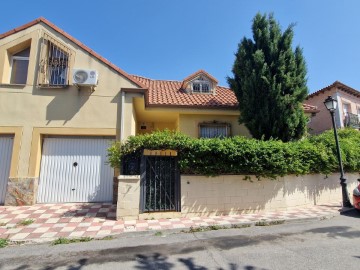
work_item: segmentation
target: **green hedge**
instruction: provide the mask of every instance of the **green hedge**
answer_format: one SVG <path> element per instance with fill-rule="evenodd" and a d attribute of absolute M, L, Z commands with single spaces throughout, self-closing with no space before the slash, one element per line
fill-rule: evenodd
<path fill-rule="evenodd" d="M 284 143 L 276 140 L 265 141 L 236 136 L 229 138 L 202 139 L 192 138 L 177 132 L 165 131 L 159 131 L 149 134 L 129 137 L 125 143 L 116 142 L 108 150 L 108 156 L 111 166 L 119 168 L 123 157 L 128 154 L 132 154 L 140 156 L 143 149 L 171 149 L 178 150 L 181 173 L 190 174 L 215 175 L 226 174 L 235 174 L 254 175 L 273 178 L 279 176 L 290 174 L 301 174 L 322 173 L 327 174 L 338 171 L 338 163 L 336 157 L 336 151 L 333 132 L 329 131 L 317 136 L 313 136 L 300 141 Z M 360 172 L 360 131 L 347 129 L 339 131 L 339 135 L 344 167 L 347 172 Z"/>

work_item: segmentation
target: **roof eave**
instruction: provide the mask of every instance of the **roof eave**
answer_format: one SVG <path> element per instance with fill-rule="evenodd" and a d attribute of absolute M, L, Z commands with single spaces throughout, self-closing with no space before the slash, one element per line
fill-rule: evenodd
<path fill-rule="evenodd" d="M 141 93 L 145 94 L 148 90 L 147 88 L 121 88 L 121 91 L 128 93 Z"/>
<path fill-rule="evenodd" d="M 360 93 L 359 91 L 344 84 L 338 81 L 335 81 L 334 83 L 315 92 L 311 94 L 306 98 L 307 100 L 314 97 L 324 93 L 331 90 L 331 89 L 335 87 L 345 92 L 355 96 L 358 97 L 360 97 Z"/>
<path fill-rule="evenodd" d="M 151 104 L 147 103 L 146 106 L 146 107 L 157 108 L 155 107 L 164 108 L 178 108 L 197 109 L 204 109 L 221 110 L 219 109 L 226 110 L 232 110 L 237 111 L 239 110 L 239 106 L 230 106 L 232 105 L 226 106 L 220 106 L 202 105 L 185 105 L 173 104 L 175 105 L 169 104 Z"/>

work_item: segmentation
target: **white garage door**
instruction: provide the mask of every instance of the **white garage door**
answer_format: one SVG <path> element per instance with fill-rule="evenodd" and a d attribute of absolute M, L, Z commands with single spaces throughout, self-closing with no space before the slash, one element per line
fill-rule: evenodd
<path fill-rule="evenodd" d="M 43 144 L 43 148 L 37 202 L 42 203 L 81 202 L 108 202 L 112 201 L 113 189 L 113 178 L 114 174 L 113 170 L 107 163 L 107 149 L 111 140 L 100 138 L 45 138 Z"/>
<path fill-rule="evenodd" d="M 13 138 L 11 137 L 0 137 L 0 204 L 4 204 L 8 181 L 10 168 L 12 152 L 13 144 Z"/>

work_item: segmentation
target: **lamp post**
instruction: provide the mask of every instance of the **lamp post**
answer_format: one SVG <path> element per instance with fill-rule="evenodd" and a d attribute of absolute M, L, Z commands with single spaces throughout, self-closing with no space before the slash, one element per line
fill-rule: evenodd
<path fill-rule="evenodd" d="M 349 199 L 347 188 L 346 178 L 344 177 L 344 173 L 341 155 L 337 131 L 335 124 L 335 118 L 334 114 L 337 107 L 337 100 L 331 97 L 332 96 L 327 96 L 329 97 L 324 101 L 324 104 L 329 111 L 332 119 L 332 121 L 334 133 L 336 145 L 338 162 L 339 162 L 340 174 L 340 182 L 342 189 L 342 195 L 343 207 L 352 207 L 352 205 Z"/>

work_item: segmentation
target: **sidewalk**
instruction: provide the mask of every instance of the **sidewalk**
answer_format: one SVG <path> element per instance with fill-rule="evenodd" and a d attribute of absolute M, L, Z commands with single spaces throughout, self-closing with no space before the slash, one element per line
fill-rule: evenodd
<path fill-rule="evenodd" d="M 150 231 L 156 231 L 174 229 L 180 230 L 192 227 L 208 226 L 212 225 L 229 226 L 237 224 L 253 224 L 259 221 L 268 221 L 283 220 L 286 222 L 302 219 L 320 219 L 333 216 L 340 214 L 341 208 L 340 204 L 333 204 L 293 209 L 285 211 L 270 212 L 251 214 L 205 217 L 164 219 L 154 220 L 118 221 L 115 220 L 116 212 L 116 206 L 111 204 L 101 203 L 103 204 L 42 204 L 18 207 L 0 206 L 0 238 L 6 238 L 11 241 L 32 242 L 43 242 L 52 241 L 60 237 L 73 238 L 85 237 L 100 238 L 113 235 L 117 235 L 129 232 Z M 28 220 L 32 220 L 31 224 L 26 225 Z"/>

